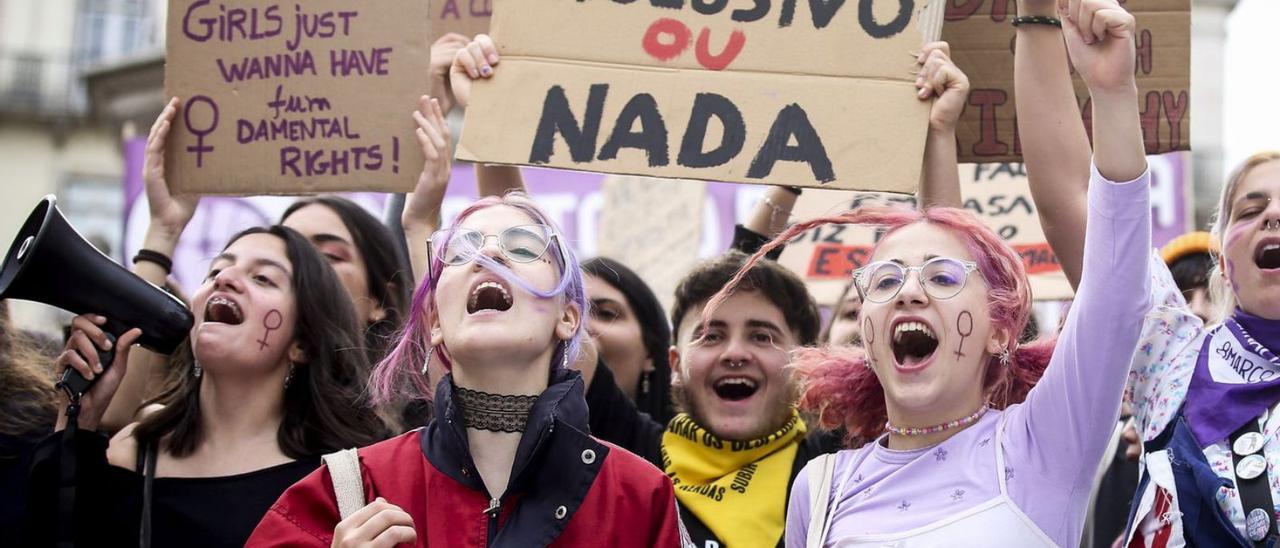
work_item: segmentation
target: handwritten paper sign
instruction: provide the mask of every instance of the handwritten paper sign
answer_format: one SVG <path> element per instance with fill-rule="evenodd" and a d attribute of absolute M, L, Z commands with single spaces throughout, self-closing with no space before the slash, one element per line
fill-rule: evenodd
<path fill-rule="evenodd" d="M 700 181 L 686 181 L 610 175 L 603 182 L 604 203 L 600 214 L 598 248 L 600 255 L 614 259 L 630 267 L 650 286 L 666 310 L 670 310 L 678 282 L 697 264 L 703 228 L 703 210 L 706 197 L 706 184 Z"/>
<path fill-rule="evenodd" d="M 416 125 L 410 114 L 426 89 L 429 57 L 427 3 L 413 0 L 372 0 L 356 3 L 338 0 L 283 2 L 267 0 L 169 0 L 165 94 L 183 99 L 170 133 L 166 161 L 170 190 L 180 193 L 241 194 L 276 194 L 346 190 L 411 191 L 424 160 L 414 135 Z"/>
<path fill-rule="evenodd" d="M 962 164 L 960 170 L 964 207 L 976 215 L 1021 255 L 1031 282 L 1033 298 L 1037 300 L 1069 299 L 1073 293 L 1057 260 L 1047 243 L 1031 198 L 1022 163 Z M 853 270 L 869 262 L 874 246 L 880 234 L 874 228 L 842 225 L 826 225 L 806 232 L 787 246 L 779 262 L 804 277 L 818 303 L 833 305 L 850 279 Z M 884 205 L 915 206 L 915 198 L 909 195 L 863 192 L 805 191 L 793 211 L 793 218 L 805 219 L 834 214 L 863 205 Z"/>
<path fill-rule="evenodd" d="M 637 1 L 505 0 L 496 6 L 490 28 L 504 59 L 492 79 L 475 85 L 457 156 L 467 160 L 675 178 L 798 185 L 830 188 L 911 191 L 919 179 L 929 105 L 915 98 L 913 50 L 939 33 L 943 1 L 885 0 L 743 2 L 648 0 Z"/>
<path fill-rule="evenodd" d="M 1017 134 L 1014 92 L 1014 47 L 1016 31 L 1010 23 L 1016 12 L 1015 3 L 1004 0 L 948 0 L 942 37 L 951 43 L 954 61 L 971 79 L 971 91 L 968 104 L 958 126 L 959 158 L 960 162 L 1000 162 L 1021 161 L 1021 149 Z M 1137 79 L 1143 133 L 1147 154 L 1190 149 L 1190 0 L 1127 0 L 1123 6 L 1136 17 Z M 1077 75 L 1074 84 L 1087 128 L 1092 125 L 1088 88 Z"/>

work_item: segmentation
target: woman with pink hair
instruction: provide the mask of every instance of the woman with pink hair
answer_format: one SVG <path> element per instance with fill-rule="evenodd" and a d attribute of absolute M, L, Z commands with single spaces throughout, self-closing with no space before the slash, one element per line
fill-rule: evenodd
<path fill-rule="evenodd" d="M 1131 15 L 1115 6 L 1090 7 L 1060 23 L 1069 28 L 1086 17 L 1095 23 L 1080 28 L 1102 30 L 1074 63 L 1089 86 L 1095 108 L 1115 114 L 1110 124 L 1095 126 L 1095 165 L 1089 185 L 1087 235 L 1078 295 L 1058 341 L 1018 346 L 1017 339 L 1029 317 L 1030 291 L 1024 265 L 1018 254 L 968 212 L 947 207 L 916 211 L 879 208 L 860 209 L 795 225 L 764 248 L 762 253 L 816 226 L 833 223 L 873 225 L 886 230 L 869 263 L 854 273 L 856 288 L 863 300 L 861 319 L 865 351 L 849 347 L 801 351 L 792 362 L 802 390 L 801 407 L 817 415 L 823 427 L 845 426 L 850 436 L 876 438 L 872 444 L 813 460 L 794 483 L 787 520 L 787 546 L 880 546 L 888 544 L 967 546 L 1070 546 L 1079 542 L 1093 478 L 1119 410 L 1128 362 L 1138 340 L 1142 318 L 1150 307 L 1148 257 L 1150 249 L 1149 179 L 1138 125 Z M 710 310 L 733 289 L 735 280 L 706 307 Z M 1124 74 L 1127 78 L 1107 79 L 1102 74 Z"/>

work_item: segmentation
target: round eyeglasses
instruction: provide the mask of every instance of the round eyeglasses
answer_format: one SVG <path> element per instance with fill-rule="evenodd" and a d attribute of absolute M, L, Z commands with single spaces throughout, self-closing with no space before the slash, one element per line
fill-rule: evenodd
<path fill-rule="evenodd" d="M 436 231 L 428 240 L 428 250 L 447 265 L 460 265 L 472 261 L 490 238 L 495 238 L 503 256 L 516 263 L 528 263 L 539 259 L 547 252 L 553 241 L 558 241 L 558 237 L 550 227 L 545 225 L 532 224 L 511 227 L 496 235 L 487 235 L 477 230 L 466 228 L 455 228 Z"/>
<path fill-rule="evenodd" d="M 964 288 L 970 273 L 978 268 L 975 262 L 937 256 L 921 265 L 908 267 L 893 261 L 879 261 L 855 270 L 853 274 L 855 286 L 864 300 L 879 303 L 886 302 L 896 297 L 905 283 L 906 277 L 914 270 L 924 290 L 931 298 L 942 300 L 952 298 Z"/>

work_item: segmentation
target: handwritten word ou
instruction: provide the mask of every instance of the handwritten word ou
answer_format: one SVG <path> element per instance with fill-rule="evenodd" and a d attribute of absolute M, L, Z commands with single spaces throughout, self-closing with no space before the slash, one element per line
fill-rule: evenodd
<path fill-rule="evenodd" d="M 642 47 L 649 55 L 661 61 L 671 61 L 688 49 L 692 35 L 691 29 L 676 19 L 664 18 L 654 22 L 646 32 L 642 40 Z M 724 70 L 741 52 L 747 39 L 742 31 L 736 29 L 730 34 L 728 42 L 721 53 L 713 55 L 710 51 L 710 29 L 704 27 L 699 34 L 696 45 L 695 54 L 697 62 L 705 68 L 717 71 Z"/>
<path fill-rule="evenodd" d="M 213 40 L 221 42 L 268 40 L 285 34 L 284 19 L 277 4 L 263 8 L 251 8 L 229 7 L 223 4 L 212 5 L 211 0 L 198 0 L 189 5 L 183 17 L 182 33 L 189 39 L 198 42 Z M 352 20 L 358 16 L 357 11 L 329 11 L 314 13 L 303 13 L 301 4 L 295 4 L 294 27 L 291 37 L 286 37 L 286 47 L 291 51 L 296 50 L 304 38 L 329 38 L 340 35 L 350 37 Z"/>
<path fill-rule="evenodd" d="M 563 86 L 553 86 L 547 92 L 529 156 L 530 164 L 547 164 L 551 159 L 557 134 L 568 143 L 570 156 L 574 163 L 615 160 L 622 148 L 631 148 L 645 152 L 651 167 L 670 165 L 667 126 L 652 95 L 642 92 L 630 98 L 618 114 L 609 137 L 596 151 L 609 84 L 591 84 L 586 107 L 580 123 L 568 101 Z M 744 148 L 747 130 L 741 111 L 729 98 L 713 93 L 699 93 L 694 99 L 687 125 L 679 146 L 676 163 L 687 168 L 705 168 L 723 165 L 734 159 Z M 815 180 L 826 183 L 836 179 L 830 159 L 819 135 L 801 105 L 793 103 L 782 108 L 776 116 L 769 132 L 746 172 L 748 178 L 763 179 L 769 176 L 778 160 L 805 163 L 810 166 Z M 713 118 L 718 120 L 723 128 L 720 141 L 710 151 L 706 147 L 707 130 Z M 638 121 L 640 129 L 632 132 Z"/>
<path fill-rule="evenodd" d="M 887 38 L 902 32 L 910 22 L 916 0 L 857 0 L 859 24 L 868 35 L 874 38 Z M 698 14 L 712 16 L 722 13 L 729 4 L 729 0 L 691 0 L 686 4 L 686 0 L 648 0 L 653 7 L 680 10 L 687 6 Z M 807 0 L 814 29 L 822 29 L 828 26 L 845 4 L 847 0 Z M 730 19 L 737 22 L 748 23 L 762 20 L 768 16 L 773 6 L 772 0 L 754 0 L 754 7 L 737 9 L 730 12 Z M 778 27 L 788 27 L 793 24 L 798 0 L 782 0 L 779 4 Z M 888 4 L 896 2 L 899 8 L 893 19 L 885 24 L 877 20 L 874 8 L 877 3 Z M 636 0 L 612 0 L 619 4 L 630 4 Z"/>

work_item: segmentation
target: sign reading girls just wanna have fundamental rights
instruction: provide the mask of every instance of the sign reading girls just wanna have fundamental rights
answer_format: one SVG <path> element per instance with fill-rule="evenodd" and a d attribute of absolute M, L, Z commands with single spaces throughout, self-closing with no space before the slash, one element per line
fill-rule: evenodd
<path fill-rule="evenodd" d="M 275 194 L 343 190 L 411 190 L 424 159 L 414 136 L 416 126 L 410 114 L 427 88 L 431 6 L 425 0 L 368 0 L 356 2 L 338 0 L 276 1 L 252 0 L 170 0 L 168 12 L 165 93 L 182 99 L 169 136 L 166 164 L 169 184 L 174 192 L 237 194 Z"/>

